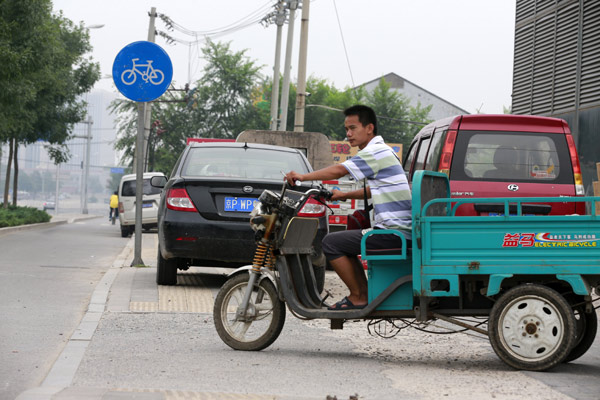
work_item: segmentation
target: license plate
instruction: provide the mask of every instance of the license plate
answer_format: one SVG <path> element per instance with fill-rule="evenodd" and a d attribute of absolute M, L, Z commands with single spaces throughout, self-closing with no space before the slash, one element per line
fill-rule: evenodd
<path fill-rule="evenodd" d="M 142 206 L 144 208 L 150 208 L 152 207 L 152 203 L 150 202 L 144 202 Z"/>
<path fill-rule="evenodd" d="M 254 207 L 254 204 L 259 200 L 255 198 L 228 197 L 226 197 L 224 201 L 224 211 L 245 212 L 251 212 Z"/>

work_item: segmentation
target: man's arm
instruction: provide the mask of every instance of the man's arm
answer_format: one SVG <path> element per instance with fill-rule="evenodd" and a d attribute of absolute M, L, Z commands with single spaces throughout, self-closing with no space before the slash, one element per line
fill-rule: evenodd
<path fill-rule="evenodd" d="M 361 188 L 356 190 L 348 192 L 343 192 L 338 190 L 334 190 L 333 192 L 334 194 L 331 200 L 333 201 L 338 200 L 342 200 L 342 201 L 350 199 L 357 199 L 361 200 L 364 199 L 364 190 L 365 189 Z M 367 198 L 370 198 L 371 196 L 370 188 L 368 186 L 367 188 Z"/>
<path fill-rule="evenodd" d="M 300 174 L 294 171 L 289 172 L 285 177 L 285 178 L 290 185 L 294 185 L 294 181 L 317 181 L 337 179 L 348 174 L 348 170 L 341 164 L 335 164 L 319 170 L 304 174 Z"/>

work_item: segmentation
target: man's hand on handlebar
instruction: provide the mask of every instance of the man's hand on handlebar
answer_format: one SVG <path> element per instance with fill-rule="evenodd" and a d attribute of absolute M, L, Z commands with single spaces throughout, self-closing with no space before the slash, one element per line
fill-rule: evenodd
<path fill-rule="evenodd" d="M 291 171 L 285 175 L 285 179 L 290 186 L 295 186 L 297 181 L 299 182 L 303 181 L 302 176 L 302 174 L 300 174 L 294 171 Z"/>
<path fill-rule="evenodd" d="M 343 201 L 347 199 L 345 195 L 345 192 L 343 192 L 337 189 L 333 189 L 332 191 L 332 195 L 330 199 L 331 201 L 335 201 L 339 200 Z"/>

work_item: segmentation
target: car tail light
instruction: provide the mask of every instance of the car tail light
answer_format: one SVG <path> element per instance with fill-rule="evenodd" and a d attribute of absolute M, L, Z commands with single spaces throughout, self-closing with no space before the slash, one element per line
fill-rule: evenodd
<path fill-rule="evenodd" d="M 571 162 L 573 169 L 575 185 L 576 195 L 580 195 L 583 196 L 585 192 L 584 189 L 581 171 L 580 164 L 578 156 L 573 138 L 571 134 L 566 134 L 566 137 L 568 145 Z"/>
<path fill-rule="evenodd" d="M 302 209 L 298 212 L 298 216 L 305 217 L 321 217 L 325 216 L 326 210 L 325 206 L 313 198 L 310 198 L 305 204 Z"/>
<path fill-rule="evenodd" d="M 123 214 L 124 212 L 124 207 L 122 202 L 119 202 L 118 205 L 118 210 L 120 214 Z"/>
<path fill-rule="evenodd" d="M 347 216 L 345 215 L 330 215 L 329 218 L 329 224 L 334 225 L 347 225 Z"/>
<path fill-rule="evenodd" d="M 447 134 L 445 142 L 442 151 L 441 159 L 440 159 L 438 171 L 444 173 L 449 176 L 450 167 L 452 159 L 454 149 L 456 141 L 457 131 L 455 130 L 449 130 Z"/>
<path fill-rule="evenodd" d="M 166 205 L 168 209 L 180 211 L 191 212 L 197 212 L 196 208 L 192 202 L 185 188 L 172 188 L 167 191 Z"/>

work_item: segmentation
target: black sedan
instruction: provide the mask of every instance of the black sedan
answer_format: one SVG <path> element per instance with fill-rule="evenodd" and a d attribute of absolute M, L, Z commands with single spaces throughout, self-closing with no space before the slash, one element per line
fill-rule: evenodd
<path fill-rule="evenodd" d="M 249 214 L 264 189 L 280 192 L 283 182 L 282 172 L 296 171 L 303 173 L 312 171 L 312 167 L 301 151 L 291 148 L 251 143 L 193 143 L 187 146 L 180 157 L 169 180 L 165 184 L 165 178 L 152 178 L 152 186 L 163 187 L 158 213 L 158 230 L 159 244 L 156 282 L 161 285 L 175 285 L 177 281 L 177 269 L 185 270 L 190 266 L 208 266 L 235 267 L 252 264 L 255 248 L 254 234 L 249 223 Z M 328 230 L 325 206 L 312 200 L 302 209 L 300 216 L 320 218 L 319 229 L 314 241 L 313 265 L 319 288 L 323 287 L 325 271 L 325 260 L 321 248 L 321 242 Z"/>

